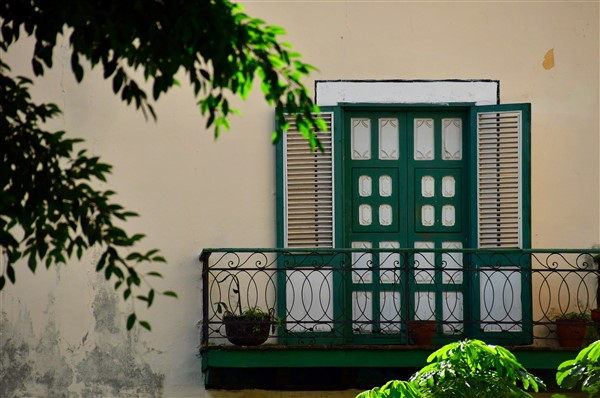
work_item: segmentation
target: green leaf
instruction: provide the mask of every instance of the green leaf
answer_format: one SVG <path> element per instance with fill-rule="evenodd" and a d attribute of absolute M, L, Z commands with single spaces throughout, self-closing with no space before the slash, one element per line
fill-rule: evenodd
<path fill-rule="evenodd" d="M 32 273 L 35 273 L 37 266 L 37 261 L 35 255 L 35 251 L 32 251 L 28 259 L 28 266 Z"/>
<path fill-rule="evenodd" d="M 32 61 L 32 65 L 34 73 L 35 76 L 39 76 L 43 75 L 44 70 L 42 65 L 37 59 L 33 58 Z"/>
<path fill-rule="evenodd" d="M 150 289 L 150 290 L 147 297 L 148 298 L 147 302 L 147 306 L 150 307 L 152 304 L 153 303 L 155 294 L 154 289 Z"/>
<path fill-rule="evenodd" d="M 149 331 L 153 330 L 152 329 L 150 324 L 146 321 L 141 320 L 140 322 L 139 320 L 139 324 L 143 327 Z"/>
<path fill-rule="evenodd" d="M 131 330 L 133 327 L 136 321 L 136 317 L 137 318 L 135 313 L 132 313 L 128 316 L 127 321 L 127 330 Z"/>
<path fill-rule="evenodd" d="M 76 52 L 72 52 L 71 61 L 71 67 L 75 75 L 77 82 L 81 82 L 83 78 L 84 73 L 83 69 L 80 64 L 79 61 L 78 53 Z"/>
<path fill-rule="evenodd" d="M 177 298 L 178 298 L 177 294 L 173 291 L 167 291 L 163 292 L 163 295 L 172 297 Z"/>
<path fill-rule="evenodd" d="M 9 280 L 14 284 L 16 280 L 15 273 L 13 266 L 10 263 L 6 265 L 6 274 Z"/>

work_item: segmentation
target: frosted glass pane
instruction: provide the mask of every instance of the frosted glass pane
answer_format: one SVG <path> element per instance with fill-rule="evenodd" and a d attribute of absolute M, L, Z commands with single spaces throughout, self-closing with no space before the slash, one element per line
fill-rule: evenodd
<path fill-rule="evenodd" d="M 442 119 L 442 160 L 462 160 L 462 119 Z"/>
<path fill-rule="evenodd" d="M 352 309 L 353 331 L 356 333 L 370 333 L 372 330 L 372 292 L 353 292 L 352 297 Z"/>
<path fill-rule="evenodd" d="M 393 160 L 398 159 L 399 153 L 398 126 L 398 119 L 394 118 L 381 118 L 379 121 L 379 159 L 384 160 Z"/>
<path fill-rule="evenodd" d="M 434 177 L 430 176 L 423 176 L 421 180 L 421 195 L 424 197 L 433 197 L 435 194 L 435 181 Z"/>
<path fill-rule="evenodd" d="M 370 176 L 362 175 L 359 178 L 359 195 L 363 197 L 366 197 L 371 196 L 372 190 L 372 180 Z"/>
<path fill-rule="evenodd" d="M 388 175 L 383 175 L 379 177 L 379 195 L 383 197 L 388 197 L 392 195 L 392 178 Z"/>
<path fill-rule="evenodd" d="M 443 333 L 449 335 L 460 334 L 464 331 L 463 318 L 463 294 L 460 292 L 443 292 L 443 318 L 444 322 L 448 322 L 443 325 Z"/>
<path fill-rule="evenodd" d="M 429 205 L 424 205 L 421 209 L 421 217 L 422 225 L 425 226 L 433 226 L 435 221 L 435 210 L 433 206 Z"/>
<path fill-rule="evenodd" d="M 379 221 L 380 225 L 384 226 L 388 226 L 392 224 L 392 217 L 393 219 L 392 212 L 392 207 L 389 205 L 385 204 L 379 206 Z"/>
<path fill-rule="evenodd" d="M 401 305 L 399 292 L 380 292 L 380 306 L 381 310 L 380 317 L 380 325 L 382 333 L 396 333 L 400 331 L 400 317 Z"/>
<path fill-rule="evenodd" d="M 425 252 L 421 253 L 417 252 L 414 255 L 415 278 L 415 282 L 421 284 L 432 284 L 434 281 L 435 253 L 429 252 Z M 415 248 L 434 248 L 434 242 L 415 242 L 414 245 Z"/>
<path fill-rule="evenodd" d="M 400 254 L 393 252 L 382 252 L 379 254 L 380 272 L 380 281 L 383 283 L 399 283 L 399 276 Z M 379 245 L 380 248 L 387 249 L 396 249 L 400 247 L 399 241 L 382 241 Z"/>
<path fill-rule="evenodd" d="M 353 270 L 352 275 L 352 279 L 354 283 L 372 283 L 372 272 L 370 269 L 373 265 L 373 254 L 370 252 L 354 252 L 352 255 L 352 266 Z M 372 242 L 356 241 L 351 244 L 352 248 L 357 248 L 368 249 L 372 248 Z"/>
<path fill-rule="evenodd" d="M 286 325 L 289 330 L 294 332 L 317 331 L 331 331 L 333 327 L 333 323 L 329 321 L 333 320 L 333 272 L 324 270 L 317 272 L 310 270 L 296 270 L 292 268 L 286 270 Z"/>
<path fill-rule="evenodd" d="M 371 132 L 370 119 L 366 118 L 352 118 L 351 121 L 351 158 L 355 160 L 367 160 L 371 158 Z"/>
<path fill-rule="evenodd" d="M 455 195 L 455 180 L 453 176 L 444 176 L 442 179 L 442 193 L 443 197 L 454 197 Z"/>
<path fill-rule="evenodd" d="M 442 276 L 442 282 L 445 284 L 461 284 L 463 281 L 463 274 L 462 270 L 463 266 L 463 253 L 442 253 L 442 266 L 444 270 Z M 462 242 L 442 242 L 442 248 L 459 249 L 463 247 Z"/>
<path fill-rule="evenodd" d="M 442 225 L 447 226 L 454 226 L 456 222 L 455 217 L 455 207 L 452 205 L 444 205 L 442 208 Z"/>
<path fill-rule="evenodd" d="M 435 292 L 415 292 L 415 319 L 420 320 L 435 320 Z"/>
<path fill-rule="evenodd" d="M 480 314 L 484 331 L 489 332 L 500 332 L 504 331 L 513 332 L 518 332 L 522 330 L 521 324 L 511 324 L 514 322 L 522 322 L 521 272 L 518 268 L 506 267 L 501 269 L 482 268 L 480 275 Z"/>
<path fill-rule="evenodd" d="M 372 223 L 372 209 L 370 205 L 364 204 L 360 205 L 358 210 L 359 212 L 359 224 L 365 226 L 371 225 Z"/>
<path fill-rule="evenodd" d="M 433 119 L 414 119 L 414 160 L 434 160 L 434 123 Z"/>

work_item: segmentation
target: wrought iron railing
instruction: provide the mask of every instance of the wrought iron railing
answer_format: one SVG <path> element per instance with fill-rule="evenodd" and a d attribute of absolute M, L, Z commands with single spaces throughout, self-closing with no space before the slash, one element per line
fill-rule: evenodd
<path fill-rule="evenodd" d="M 292 345 L 362 345 L 367 344 L 414 345 L 408 326 L 411 320 L 436 320 L 435 344 L 466 337 L 479 338 L 508 345 L 519 344 L 554 345 L 555 318 L 566 313 L 589 313 L 598 306 L 598 250 L 505 250 L 445 249 L 204 249 L 200 257 L 202 268 L 203 310 L 201 347 L 228 344 L 222 314 L 225 308 L 234 313 L 250 308 L 274 311 L 279 319 L 271 330 L 267 344 Z M 595 333 L 591 319 L 588 323 L 590 333 Z"/>

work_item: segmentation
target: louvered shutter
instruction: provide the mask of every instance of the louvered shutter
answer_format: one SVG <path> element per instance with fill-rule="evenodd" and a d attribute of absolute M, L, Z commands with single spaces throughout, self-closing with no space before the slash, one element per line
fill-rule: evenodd
<path fill-rule="evenodd" d="M 479 248 L 523 248 L 529 246 L 529 212 L 528 208 L 529 194 L 529 144 L 530 104 L 507 104 L 501 105 L 476 107 L 475 117 L 476 135 L 476 152 L 477 216 L 477 240 Z"/>
<path fill-rule="evenodd" d="M 290 126 L 284 136 L 283 146 L 284 170 L 284 246 L 289 247 L 333 247 L 334 238 L 333 187 L 333 180 L 332 133 L 317 135 L 323 146 L 324 151 L 317 150 L 311 151 L 308 141 L 303 137 L 296 127 L 294 115 L 287 115 L 286 119 Z M 322 113 L 322 117 L 327 124 L 328 132 L 333 132 L 333 113 Z"/>

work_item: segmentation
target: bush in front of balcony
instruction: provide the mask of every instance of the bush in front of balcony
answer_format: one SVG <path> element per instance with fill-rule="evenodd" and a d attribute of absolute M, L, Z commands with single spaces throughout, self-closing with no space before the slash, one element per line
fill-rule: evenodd
<path fill-rule="evenodd" d="M 557 384 L 563 388 L 571 389 L 581 382 L 581 387 L 582 391 L 587 392 L 591 398 L 600 396 L 600 340 L 599 340 L 582 349 L 578 354 L 575 359 L 568 360 L 560 364 L 556 376 Z M 557 398 L 563 396 L 556 396 Z"/>
<path fill-rule="evenodd" d="M 540 387 L 545 388 L 543 381 L 526 370 L 511 352 L 501 346 L 489 345 L 481 340 L 466 340 L 447 344 L 430 355 L 427 360 L 429 364 L 413 375 L 409 381 L 392 381 L 380 388 L 376 388 L 359 394 L 356 398 L 393 398 L 440 397 L 467 398 L 516 397 L 533 397 L 527 390 L 538 392 Z"/>

